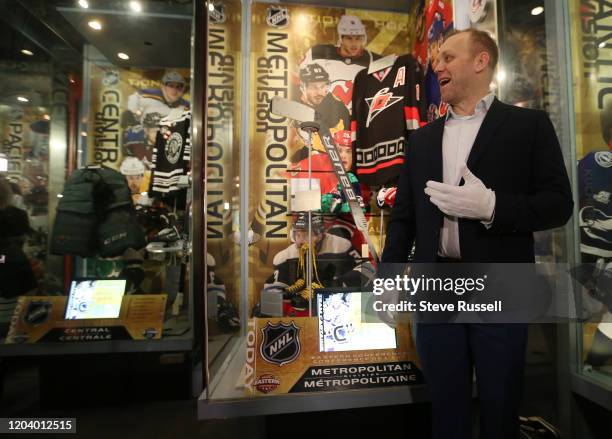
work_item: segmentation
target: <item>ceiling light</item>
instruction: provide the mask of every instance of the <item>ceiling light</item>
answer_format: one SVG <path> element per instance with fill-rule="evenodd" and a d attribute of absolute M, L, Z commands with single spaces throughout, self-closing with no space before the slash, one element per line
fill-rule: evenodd
<path fill-rule="evenodd" d="M 89 8 L 89 5 L 87 0 L 79 0 L 78 3 L 80 7 L 85 9 Z"/>
<path fill-rule="evenodd" d="M 25 103 L 29 102 L 29 99 L 23 96 L 18 96 L 17 99 L 19 102 L 23 102 Z"/>
<path fill-rule="evenodd" d="M 532 15 L 536 16 L 541 14 L 544 12 L 544 8 L 541 6 L 537 6 L 531 10 L 531 15 Z"/>
<path fill-rule="evenodd" d="M 214 5 L 211 1 L 210 3 L 209 1 L 208 8 L 210 12 L 214 12 Z"/>
<path fill-rule="evenodd" d="M 129 5 L 132 10 L 133 11 L 138 13 L 142 11 L 142 5 L 137 1 L 130 1 L 130 3 Z"/>
<path fill-rule="evenodd" d="M 119 58 L 123 60 L 128 60 L 130 57 L 126 53 L 120 52 L 117 54 L 118 58 Z"/>
<path fill-rule="evenodd" d="M 27 49 L 22 49 L 21 52 L 22 54 L 30 56 L 33 56 L 34 54 L 33 52 Z"/>
<path fill-rule="evenodd" d="M 89 27 L 95 30 L 100 30 L 102 29 L 102 25 L 99 21 L 95 20 L 92 20 L 88 22 Z"/>

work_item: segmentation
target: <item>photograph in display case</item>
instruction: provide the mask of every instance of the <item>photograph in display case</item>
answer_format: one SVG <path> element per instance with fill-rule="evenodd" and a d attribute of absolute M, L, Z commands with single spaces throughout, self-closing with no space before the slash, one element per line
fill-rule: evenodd
<path fill-rule="evenodd" d="M 372 107 L 372 120 L 376 123 L 406 125 L 404 99 L 404 87 L 415 92 L 413 67 L 398 66 L 394 72 L 387 71 L 401 55 L 412 53 L 412 16 L 408 10 L 404 13 L 281 4 L 256 3 L 253 8 L 253 22 L 251 39 L 253 88 L 250 140 L 250 226 L 261 239 L 250 247 L 250 275 L 248 309 L 260 317 L 260 295 L 265 293 L 267 300 L 274 289 L 276 294 L 293 295 L 293 307 L 284 311 L 285 315 L 302 315 L 306 310 L 297 296 L 308 302 L 312 294 L 298 285 L 307 278 L 300 268 L 300 255 L 304 253 L 293 237 L 300 234 L 300 215 L 288 202 L 293 179 L 306 178 L 310 164 L 313 179 L 319 180 L 321 209 L 317 214 L 322 220 L 315 230 L 315 245 L 311 253 L 317 261 L 330 259 L 330 271 L 319 267 L 316 288 L 339 285 L 360 286 L 363 274 L 372 273 L 373 269 L 364 270 L 371 256 L 380 252 L 380 242 L 374 244 L 376 232 L 370 213 L 373 192 L 356 174 L 357 161 L 356 124 L 363 114 L 354 114 L 354 92 L 362 87 L 357 81 L 358 74 L 374 78 L 369 72 L 371 65 L 390 56 L 390 61 L 372 73 L 391 81 L 389 86 L 378 87 L 358 105 L 367 108 Z M 312 108 L 324 129 L 313 134 L 310 149 L 308 134 L 296 121 L 274 115 L 268 107 L 273 96 L 281 96 Z M 321 140 L 326 134 L 339 157 L 349 185 L 340 184 L 334 162 L 328 158 L 329 149 Z M 390 134 L 384 140 L 395 155 L 389 161 L 403 157 L 403 149 Z M 401 114 L 391 121 L 386 116 L 395 106 Z M 355 219 L 365 215 L 364 227 L 357 227 Z M 390 181 L 398 175 L 396 169 L 386 178 Z M 347 268 L 340 261 L 354 260 Z M 360 206 L 353 205 L 351 192 Z M 415 117 L 425 119 L 425 113 Z"/>
<path fill-rule="evenodd" d="M 84 86 L 91 97 L 89 105 L 83 108 L 84 120 L 91 120 L 82 132 L 83 152 L 80 158 L 87 165 L 85 172 L 108 174 L 114 172 L 126 182 L 131 206 L 129 216 L 120 219 L 111 205 L 104 220 L 109 233 L 117 235 L 131 223 L 129 236 L 143 235 L 143 240 L 113 250 L 113 254 L 106 252 L 87 252 L 85 263 L 86 276 L 127 279 L 126 294 L 168 294 L 167 321 L 175 322 L 169 325 L 168 334 L 176 333 L 177 319 L 182 316 L 181 327 L 188 325 L 184 297 L 189 277 L 187 266 L 189 259 L 189 217 L 187 213 L 189 204 L 191 145 L 191 119 L 189 87 L 190 70 L 185 68 L 162 68 L 146 69 L 135 67 L 124 68 L 111 64 L 92 46 L 87 47 L 89 55 L 84 66 L 87 72 Z M 70 254 L 63 244 L 55 241 L 56 253 Z"/>
<path fill-rule="evenodd" d="M 352 351 L 383 349 L 395 349 L 397 345 L 395 329 L 386 323 L 382 322 L 377 323 L 368 321 L 366 323 L 362 307 L 362 302 L 373 295 L 367 293 L 355 292 L 341 292 L 330 290 L 322 290 L 317 292 L 317 309 L 319 320 L 319 329 L 320 333 L 319 342 L 321 352 Z"/>
<path fill-rule="evenodd" d="M 590 274 L 583 290 L 585 306 L 598 323 L 586 323 L 582 325 L 582 370 L 603 372 L 608 376 L 612 375 L 612 298 L 609 279 L 612 275 L 612 203 L 611 199 L 612 163 L 612 98 L 609 86 L 612 56 L 606 41 L 610 19 L 602 2 L 582 2 L 574 0 L 569 2 L 570 13 L 578 18 L 572 21 L 571 37 L 573 58 L 574 104 L 576 131 L 576 151 L 579 200 L 580 251 L 582 263 L 589 267 Z"/>
<path fill-rule="evenodd" d="M 115 318 L 119 316 L 123 297 L 126 287 L 126 281 L 117 279 L 98 279 L 94 280 L 73 280 L 71 284 L 65 315 L 65 319 L 69 320 Z"/>

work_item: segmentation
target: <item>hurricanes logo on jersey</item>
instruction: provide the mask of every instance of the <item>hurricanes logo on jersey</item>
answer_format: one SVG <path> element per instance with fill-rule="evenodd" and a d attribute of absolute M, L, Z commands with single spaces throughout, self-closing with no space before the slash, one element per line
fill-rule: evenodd
<path fill-rule="evenodd" d="M 387 87 L 378 91 L 374 97 L 365 99 L 369 107 L 369 111 L 366 123 L 366 127 L 368 127 L 373 119 L 383 111 L 393 105 L 402 100 L 404 98 L 401 96 L 396 96 L 391 92 L 389 92 L 389 88 Z"/>

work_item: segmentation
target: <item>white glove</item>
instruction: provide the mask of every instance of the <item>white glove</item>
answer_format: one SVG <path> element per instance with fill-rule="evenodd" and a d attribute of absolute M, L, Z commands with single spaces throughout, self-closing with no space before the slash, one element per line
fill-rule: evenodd
<path fill-rule="evenodd" d="M 456 186 L 433 181 L 428 181 L 426 184 L 425 193 L 430 196 L 430 201 L 438 207 L 444 214 L 454 217 L 476 219 L 483 221 L 491 221 L 495 207 L 495 193 L 490 189 L 488 189 L 464 164 L 463 177 L 466 183 L 462 186 Z"/>

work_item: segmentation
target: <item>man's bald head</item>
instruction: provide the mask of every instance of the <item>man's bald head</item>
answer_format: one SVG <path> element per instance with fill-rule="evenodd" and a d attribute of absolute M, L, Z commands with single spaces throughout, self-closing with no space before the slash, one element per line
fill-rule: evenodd
<path fill-rule="evenodd" d="M 469 38 L 470 46 L 473 55 L 475 56 L 482 52 L 486 52 L 489 58 L 488 65 L 490 71 L 492 75 L 497 65 L 499 58 L 499 50 L 497 45 L 488 32 L 471 28 L 469 29 L 452 31 L 446 36 L 445 40 L 447 40 L 458 35 L 467 34 Z"/>

